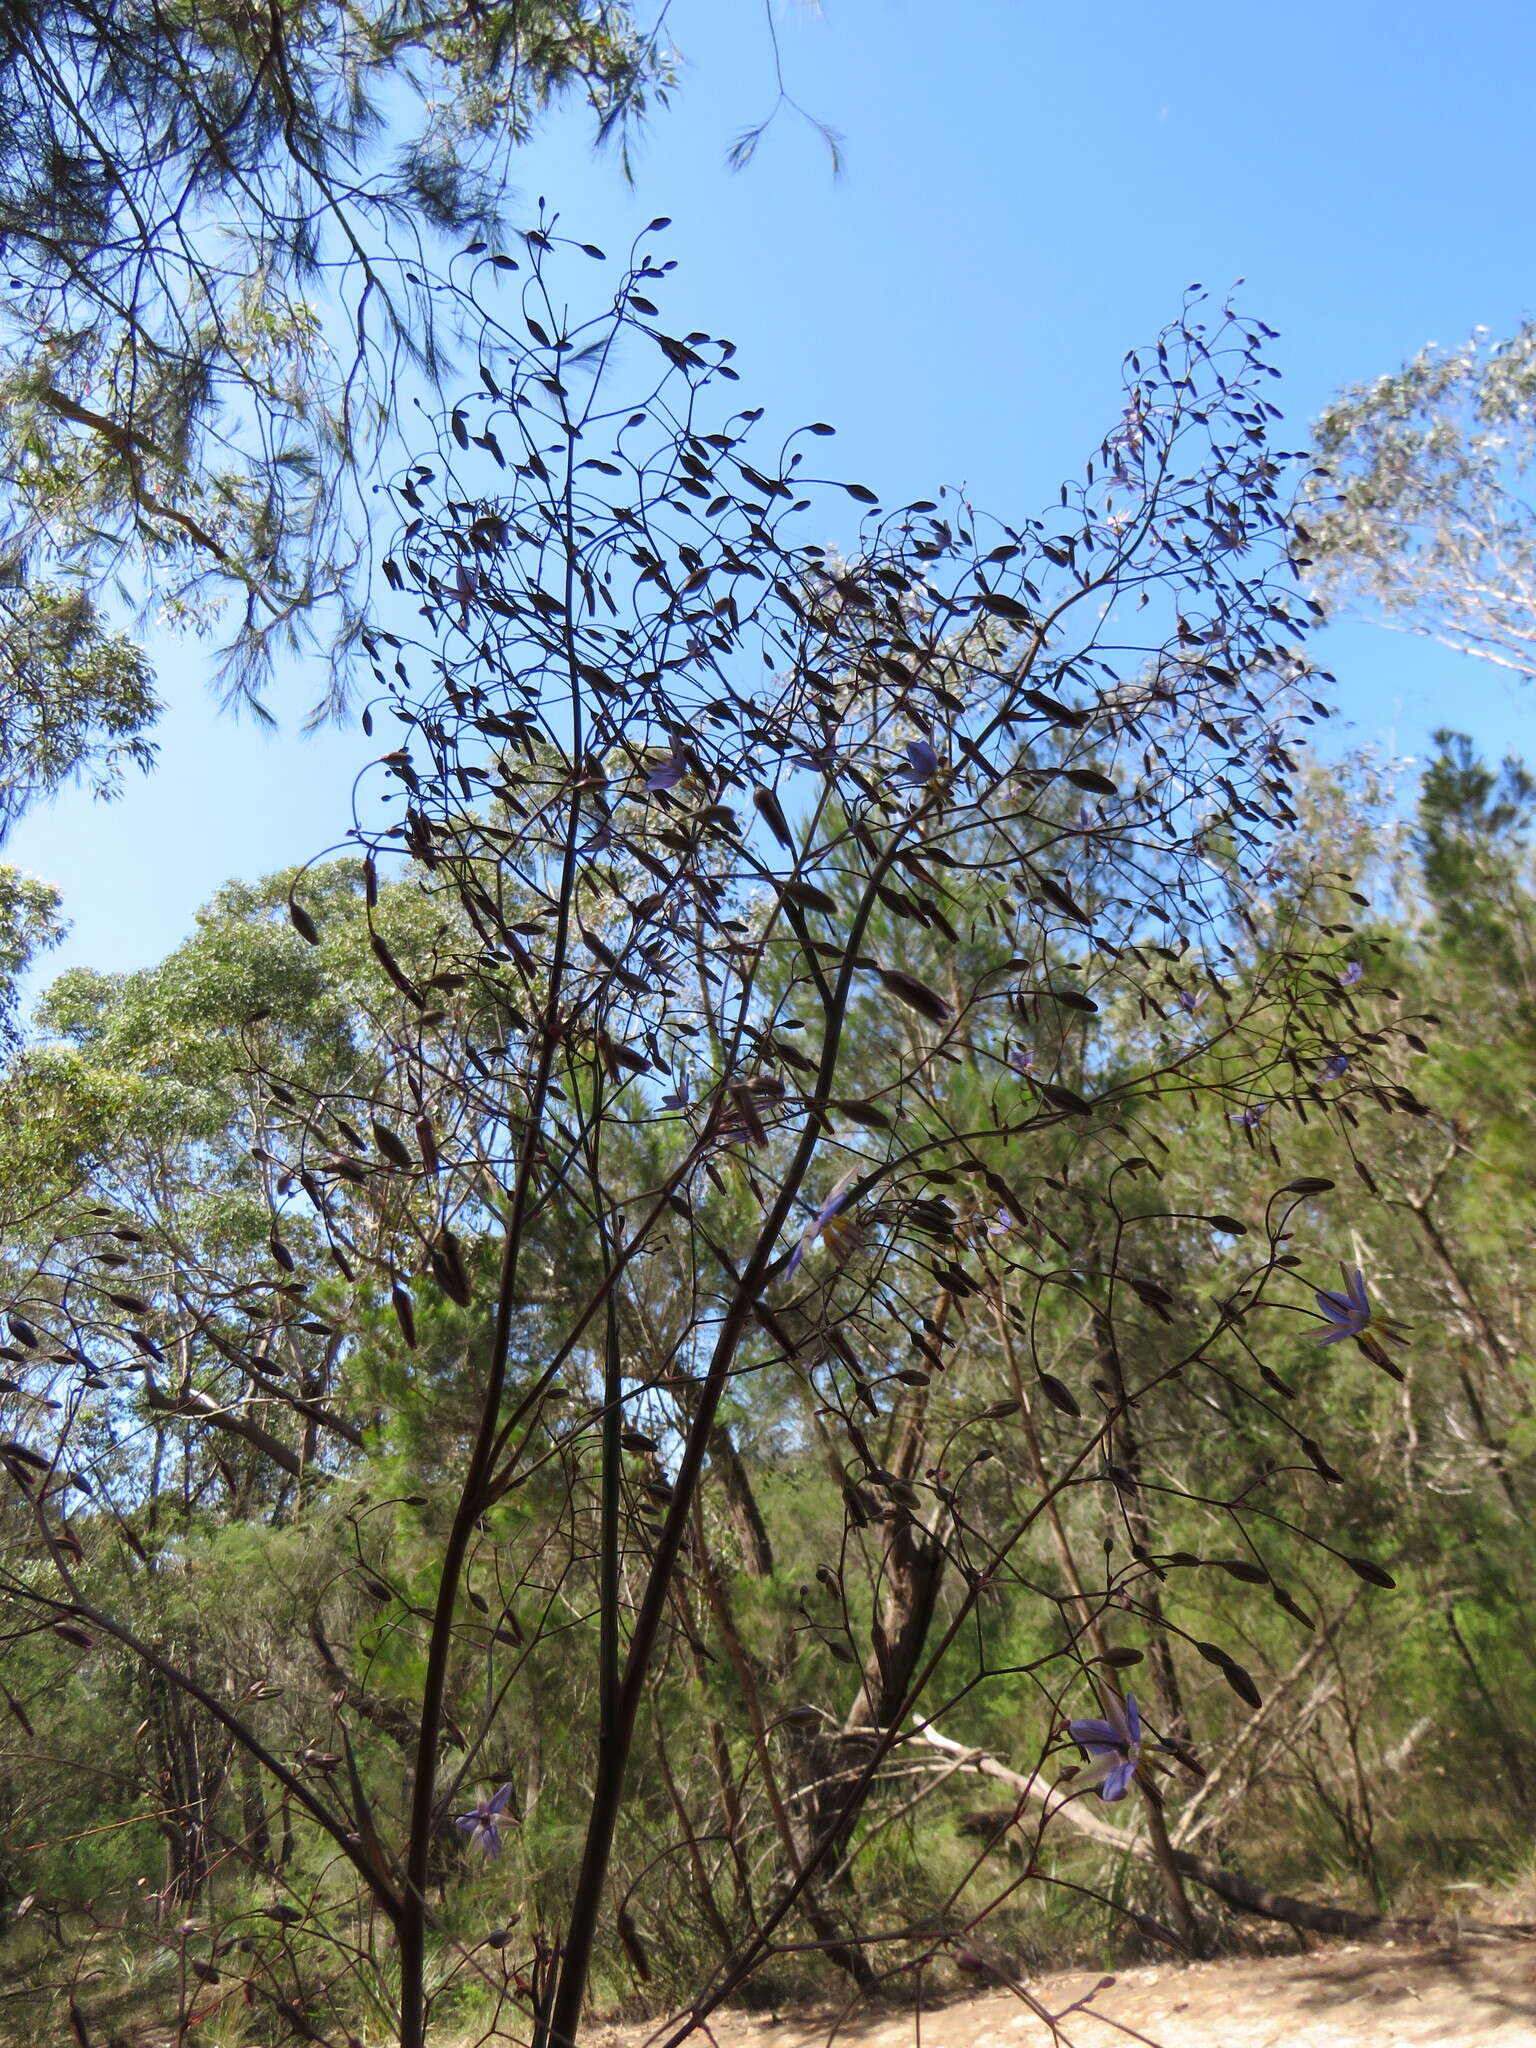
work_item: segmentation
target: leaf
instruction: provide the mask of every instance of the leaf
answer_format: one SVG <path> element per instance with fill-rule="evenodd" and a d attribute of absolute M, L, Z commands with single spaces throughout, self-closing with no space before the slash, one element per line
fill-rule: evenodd
<path fill-rule="evenodd" d="M 1046 1081 L 1037 1081 L 1035 1084 L 1039 1092 L 1052 1106 L 1076 1114 L 1089 1115 L 1093 1113 L 1092 1104 L 1063 1085 Z"/>
<path fill-rule="evenodd" d="M 1291 1192 L 1307 1195 L 1331 1191 L 1337 1183 L 1325 1177 L 1305 1176 L 1283 1185 L 1281 1192 Z"/>
<path fill-rule="evenodd" d="M 1075 899 L 1067 888 L 1050 876 L 1042 873 L 1036 873 L 1035 878 L 1038 894 L 1056 908 L 1086 929 L 1091 929 L 1094 920 Z"/>
<path fill-rule="evenodd" d="M 1301 1449 L 1319 1475 L 1332 1484 L 1345 1484 L 1344 1475 L 1340 1472 L 1328 1461 L 1319 1445 L 1310 1437 L 1304 1437 L 1300 1439 Z"/>
<path fill-rule="evenodd" d="M 989 1169 L 984 1171 L 983 1178 L 989 1190 L 997 1196 L 1017 1223 L 1026 1228 L 1031 1226 L 1033 1219 L 1029 1210 L 1013 1188 L 1000 1174 Z"/>
<path fill-rule="evenodd" d="M 632 1917 L 626 1909 L 621 1907 L 616 1916 L 616 1929 L 638 1979 L 643 1983 L 650 1983 L 652 1974 L 644 1947 Z"/>
<path fill-rule="evenodd" d="M 1144 1661 L 1144 1653 L 1139 1649 L 1127 1646 L 1109 1649 L 1096 1659 L 1092 1660 L 1114 1669 L 1127 1669 Z"/>
<path fill-rule="evenodd" d="M 1110 796 L 1118 795 L 1118 785 L 1110 778 L 1095 770 L 1070 768 L 1063 771 L 1064 778 L 1079 788 L 1092 793 Z"/>
<path fill-rule="evenodd" d="M 1284 1611 L 1310 1630 L 1316 1629 L 1313 1618 L 1295 1600 L 1285 1589 L 1275 1585 L 1272 1589 L 1274 1600 Z"/>
<path fill-rule="evenodd" d="M 371 949 L 388 977 L 400 992 L 418 1009 L 422 1007 L 422 997 L 415 985 L 404 973 L 386 942 L 378 932 L 371 930 L 369 935 Z"/>
<path fill-rule="evenodd" d="M 370 1127 L 378 1150 L 390 1163 L 404 1170 L 414 1169 L 415 1162 L 409 1150 L 396 1133 L 378 1119 L 372 1119 Z"/>
<path fill-rule="evenodd" d="M 620 1069 L 637 1074 L 651 1072 L 650 1062 L 626 1044 L 610 1039 L 603 1035 L 600 1046 L 611 1076 L 617 1081 Z"/>
<path fill-rule="evenodd" d="M 435 1280 L 449 1298 L 462 1307 L 470 1307 L 473 1297 L 471 1285 L 458 1240 L 453 1232 L 445 1226 L 428 1252 L 429 1264 Z"/>
<path fill-rule="evenodd" d="M 876 970 L 882 985 L 900 1000 L 935 1023 L 946 1024 L 952 1020 L 953 1011 L 949 1003 L 936 991 L 920 980 L 899 970 L 881 968 Z"/>
<path fill-rule="evenodd" d="M 813 1077 L 818 1071 L 817 1063 L 794 1047 L 776 1037 L 769 1043 L 773 1058 L 798 1073 Z"/>
<path fill-rule="evenodd" d="M 1256 1584 L 1269 1584 L 1269 1574 L 1261 1565 L 1246 1559 L 1217 1559 L 1212 1561 L 1231 1576 L 1245 1583 Z"/>
<path fill-rule="evenodd" d="M 1223 1214 L 1214 1213 L 1206 1215 L 1204 1219 L 1213 1229 L 1225 1234 L 1239 1236 L 1247 1234 L 1249 1227 L 1237 1219 Z"/>
<path fill-rule="evenodd" d="M 834 1098 L 828 1102 L 828 1107 L 852 1121 L 868 1128 L 884 1130 L 892 1128 L 892 1119 L 886 1111 L 867 1101 L 854 1099 Z"/>
<path fill-rule="evenodd" d="M 784 880 L 780 885 L 780 896 L 799 907 L 817 910 L 827 916 L 835 915 L 838 907 L 834 898 L 827 892 L 813 884 L 800 880 Z"/>
<path fill-rule="evenodd" d="M 1222 1673 L 1232 1690 L 1252 1709 L 1257 1710 L 1262 1707 L 1262 1696 L 1248 1671 L 1231 1659 L 1227 1659 L 1221 1665 Z"/>
<path fill-rule="evenodd" d="M 787 850 L 793 852 L 795 848 L 793 837 L 779 799 L 775 792 L 765 786 L 759 786 L 754 789 L 753 801 L 775 839 Z"/>
<path fill-rule="evenodd" d="M 1011 624 L 1027 627 L 1036 623 L 1033 615 L 1022 603 L 1000 593 L 987 591 L 980 597 L 980 606 L 982 610 Z"/>
<path fill-rule="evenodd" d="M 1075 990 L 1050 987 L 1040 992 L 1064 1007 L 1083 1014 L 1098 1014 L 1099 1006 L 1092 998 Z"/>
<path fill-rule="evenodd" d="M 1021 694 L 1026 702 L 1039 713 L 1058 723 L 1074 729 L 1087 723 L 1087 714 L 1073 709 L 1045 693 L 1034 689 L 1024 689 Z"/>
<path fill-rule="evenodd" d="M 1063 1413 L 1075 1419 L 1080 1417 L 1082 1413 L 1080 1406 L 1068 1387 L 1060 1380 L 1049 1373 L 1041 1372 L 1037 1376 L 1039 1386 L 1051 1404 Z"/>
<path fill-rule="evenodd" d="M 320 942 L 320 933 L 311 916 L 295 898 L 290 896 L 288 900 L 288 914 L 292 925 L 306 943 L 317 946 Z"/>
<path fill-rule="evenodd" d="M 400 1284 L 396 1283 L 391 1290 L 392 1305 L 404 1339 L 409 1348 L 415 1349 L 417 1340 L 413 1305 L 410 1296 Z"/>
<path fill-rule="evenodd" d="M 1356 1575 L 1366 1582 L 1387 1590 L 1396 1590 L 1396 1581 L 1390 1574 L 1369 1559 L 1346 1555 L 1342 1559 Z"/>

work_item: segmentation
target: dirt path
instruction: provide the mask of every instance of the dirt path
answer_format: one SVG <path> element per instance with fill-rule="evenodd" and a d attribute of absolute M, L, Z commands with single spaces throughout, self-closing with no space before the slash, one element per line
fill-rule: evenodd
<path fill-rule="evenodd" d="M 1023 1987 L 1040 2006 L 1059 2017 L 1059 2041 L 1074 2048 L 1127 2048 L 1127 2043 L 1155 2043 L 1157 2048 L 1536 2048 L 1536 1944 L 1468 1939 L 1455 1948 L 1340 1945 L 1305 1955 L 1232 1960 L 1182 1968 L 1140 1968 L 1123 1972 L 1100 1992 L 1091 1973 L 1070 1973 L 1029 1980 Z M 839 2027 L 836 2015 L 731 2015 L 710 2024 L 717 2048 L 825 2048 L 834 2035 L 836 2048 L 1051 2048 L 1052 2029 L 1012 1993 L 1000 1992 L 934 2007 L 922 2015 L 920 2035 L 912 2017 L 887 2011 L 853 2018 Z M 645 2035 L 627 2029 L 609 2037 L 613 2048 L 638 2048 Z"/>

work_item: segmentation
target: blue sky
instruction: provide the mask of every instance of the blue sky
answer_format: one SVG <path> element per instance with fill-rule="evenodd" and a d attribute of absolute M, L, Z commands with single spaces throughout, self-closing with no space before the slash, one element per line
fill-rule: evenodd
<path fill-rule="evenodd" d="M 1339 386 L 1383 373 L 1430 340 L 1453 345 L 1481 323 L 1497 335 L 1536 310 L 1536 160 L 1531 145 L 1536 16 L 1525 0 L 1495 0 L 1463 18 L 1416 0 L 1298 0 L 1273 10 L 1198 0 L 1171 9 L 1111 0 L 1069 8 L 1008 0 L 827 0 L 822 11 L 780 0 L 773 12 L 789 91 L 844 136 L 846 173 L 835 180 L 814 129 L 783 107 L 745 172 L 724 169 L 728 143 L 775 104 L 773 57 L 762 0 L 672 0 L 667 27 L 684 60 L 679 93 L 640 143 L 632 192 L 612 156 L 592 157 L 585 122 L 561 118 L 523 158 L 519 220 L 545 195 L 571 231 L 617 252 L 652 215 L 670 214 L 676 319 L 735 340 L 744 397 L 785 425 L 825 418 L 840 428 L 838 470 L 899 501 L 951 482 L 1005 518 L 1039 510 L 1113 422 L 1121 356 L 1174 316 L 1191 281 L 1226 292 L 1275 328 L 1288 447 Z M 123 969 L 161 956 L 220 882 L 307 858 L 343 834 L 351 779 L 375 750 L 356 728 L 302 739 L 298 717 L 316 693 L 300 675 L 273 699 L 285 727 L 276 739 L 214 712 L 198 643 L 155 641 L 167 712 L 159 771 L 110 807 L 71 791 L 21 824 L 6 857 L 61 885 L 75 930 L 53 962 Z M 1469 729 L 1488 752 L 1536 751 L 1531 697 L 1490 668 L 1363 623 L 1331 628 L 1318 652 L 1338 676 L 1339 726 L 1329 744 L 1373 744 L 1398 756 L 1420 755 L 1435 724 Z"/>

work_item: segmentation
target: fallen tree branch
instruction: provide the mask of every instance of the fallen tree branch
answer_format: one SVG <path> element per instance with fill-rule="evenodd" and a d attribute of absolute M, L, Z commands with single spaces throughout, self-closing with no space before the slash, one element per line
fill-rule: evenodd
<path fill-rule="evenodd" d="M 1401 1918 L 1321 1905 L 1263 1888 L 1207 1858 L 1177 1849 L 1173 1854 L 1179 1871 L 1239 1910 L 1313 1932 L 1362 1939 L 1420 1936 L 1437 1932 L 1441 1923 L 1425 1918 Z M 911 1737 L 956 1760 L 955 1769 L 995 1780 L 1018 1792 L 1021 1799 L 1011 1815 L 1001 1811 L 997 1816 L 999 1835 L 1010 1822 L 1016 1824 L 1025 1802 L 1040 1805 L 1047 1820 L 1061 1819 L 1080 1834 L 1152 1865 L 1152 1846 L 1132 1829 L 1117 1828 L 1083 1806 L 1085 1796 L 1037 1774 L 1028 1777 L 1013 1771 L 985 1752 L 969 1749 L 927 1725 L 913 1729 Z M 1502 1938 L 1525 1938 L 1536 1935 L 1536 1924 L 1456 1921 L 1458 1931 Z"/>

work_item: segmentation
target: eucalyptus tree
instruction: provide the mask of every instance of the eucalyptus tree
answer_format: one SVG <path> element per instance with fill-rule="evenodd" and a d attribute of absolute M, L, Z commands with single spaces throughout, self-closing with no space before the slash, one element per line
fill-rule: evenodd
<path fill-rule="evenodd" d="M 1536 509 L 1531 502 L 1530 475 L 1536 452 L 1536 326 L 1526 322 L 1507 340 L 1493 341 L 1481 330 L 1459 349 L 1425 348 L 1397 371 L 1343 391 L 1315 424 L 1318 464 L 1306 513 L 1306 547 L 1323 593 L 1336 602 L 1359 602 L 1384 621 L 1528 678 L 1536 671 Z"/>
<path fill-rule="evenodd" d="M 62 939 L 65 929 L 59 894 L 52 886 L 9 865 L 0 865 L 0 1033 L 8 1044 L 13 1042 L 17 1029 L 18 981 L 42 956 Z"/>
<path fill-rule="evenodd" d="M 265 1937 L 219 1962 L 302 2036 L 330 2038 L 364 2002 L 422 2048 L 434 2013 L 475 1988 L 498 2024 L 563 2047 L 577 2037 L 596 1957 L 621 1950 L 643 1971 L 649 1902 L 703 1871 L 713 1956 L 679 2001 L 678 2041 L 765 1966 L 809 1947 L 864 1987 L 954 1953 L 1012 1890 L 982 1867 L 893 1931 L 865 1927 L 844 1883 L 875 1791 L 928 1759 L 931 1727 L 1011 1728 L 1031 1831 L 1135 1785 L 1180 1940 L 1197 1934 L 1167 1833 L 1152 1747 L 1191 1760 L 1167 1687 L 1139 1713 L 1115 1677 L 1176 1624 L 1157 1589 L 1210 1558 L 1166 1547 L 1150 1499 L 1189 1493 L 1141 1421 L 1209 1380 L 1229 1407 L 1263 1406 L 1278 1453 L 1207 1474 L 1189 1519 L 1244 1546 L 1228 1570 L 1287 1609 L 1300 1517 L 1262 1504 L 1332 1476 L 1323 1449 L 1273 1410 L 1261 1348 L 1298 1315 L 1391 1371 L 1391 1327 L 1353 1293 L 1298 1294 L 1297 1215 L 1329 1190 L 1254 1147 L 1253 1249 L 1233 1284 L 1197 1284 L 1241 1217 L 1158 1197 L 1159 1106 L 1208 1097 L 1249 1130 L 1281 1095 L 1326 1122 L 1375 1081 L 1401 1030 L 1389 997 L 1337 1001 L 1336 878 L 1300 876 L 1290 939 L 1244 955 L 1276 840 L 1295 828 L 1288 736 L 1314 717 L 1259 327 L 1200 301 L 1128 370 L 1123 412 L 1049 515 L 994 522 L 948 493 L 883 513 L 867 487 L 816 474 L 825 425 L 773 442 L 758 409 L 732 406 L 732 345 L 663 318 L 671 268 L 643 237 L 596 316 L 574 317 L 564 268 L 607 260 L 541 211 L 487 321 L 479 384 L 394 485 L 405 515 L 384 573 L 419 605 L 420 633 L 359 629 L 393 739 L 358 788 L 355 860 L 370 959 L 390 991 L 366 1061 L 327 1080 L 267 1036 L 243 1052 L 269 1231 L 260 1300 L 333 1353 L 336 1384 L 439 1385 L 441 1317 L 455 1329 L 454 1434 L 407 1475 L 383 1414 L 335 1457 L 336 1511 L 413 1530 L 409 1574 L 360 1535 L 350 1567 L 411 1753 L 408 1773 L 374 1774 L 363 1748 L 365 1679 L 296 1748 L 261 1682 L 221 1695 L 132 1628 L 96 1566 L 132 1502 L 67 1512 L 85 1435 L 118 1415 L 122 1382 L 208 1327 L 180 1289 L 170 1228 L 119 1185 L 99 1224 L 142 1247 L 98 1313 L 92 1241 L 56 1247 L 15 1306 L 20 1397 L 48 1392 L 8 1454 L 18 1521 L 35 1531 L 2 1586 L 14 1632 L 62 1635 L 58 1655 L 136 1659 L 222 1733 L 304 1841 L 278 1874 Z M 748 1570 L 771 1573 L 771 1531 L 731 1432 L 767 1385 L 793 1391 L 828 1484 L 816 1495 L 824 1546 L 774 1686 L 806 1689 L 781 1713 L 742 1642 L 706 1512 L 729 1514 Z M 496 1865 L 521 1819 L 512 1774 L 553 1673 L 566 1706 L 564 1824 L 580 1848 L 526 1893 L 526 1922 L 461 1878 L 455 1843 Z M 739 1711 L 711 1720 L 712 1786 L 651 1759 L 658 1711 L 711 1700 L 707 1625 L 729 1657 Z M 971 1319 L 989 1318 L 999 1397 L 974 1401 L 945 1380 Z M 329 867 L 288 896 L 298 938 L 326 951 L 341 889 Z M 830 1724 L 850 1736 L 830 1792 L 806 1781 L 806 1729 Z M 1061 1510 L 1087 1498 L 1108 1541 L 1090 1570 Z M 1198 1653 L 1249 1706 L 1257 1683 L 1229 1649 L 1201 1639 Z M 261 1394 L 301 1418 L 310 1395 L 262 1369 Z M 1057 1516 L 1066 1544 L 1046 1585 L 1032 1553 Z M 705 1863 L 723 1847 L 736 1879 L 715 1893 Z M 1076 1739 L 1095 1760 L 1072 1784 L 1063 1751 Z"/>
<path fill-rule="evenodd" d="M 129 768 L 148 768 L 156 751 L 147 734 L 160 709 L 149 660 L 125 633 L 111 630 L 86 594 L 43 581 L 5 589 L 0 598 L 5 623 L 4 682 L 0 689 L 0 841 L 32 801 L 52 795 L 72 779 L 88 781 L 97 797 L 115 794 Z"/>

